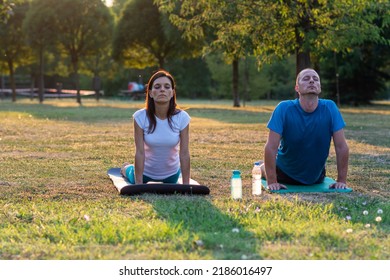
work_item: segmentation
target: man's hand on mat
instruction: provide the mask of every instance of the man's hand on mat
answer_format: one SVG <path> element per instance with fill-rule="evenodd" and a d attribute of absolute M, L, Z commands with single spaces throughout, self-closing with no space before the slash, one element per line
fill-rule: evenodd
<path fill-rule="evenodd" d="M 275 190 L 286 189 L 288 188 L 284 185 L 279 183 L 273 183 L 268 185 L 269 190 Z"/>
<path fill-rule="evenodd" d="M 337 183 L 334 183 L 330 185 L 329 186 L 330 189 L 346 189 L 347 187 L 348 186 L 344 183 L 340 182 L 335 182 Z"/>

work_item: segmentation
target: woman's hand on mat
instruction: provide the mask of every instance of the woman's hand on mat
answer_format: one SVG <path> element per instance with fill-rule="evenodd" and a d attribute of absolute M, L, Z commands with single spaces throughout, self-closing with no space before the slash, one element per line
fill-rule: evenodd
<path fill-rule="evenodd" d="M 288 188 L 284 185 L 276 182 L 276 183 L 269 184 L 268 186 L 269 190 L 275 190 L 286 189 Z"/>
<path fill-rule="evenodd" d="M 347 187 L 348 186 L 344 183 L 340 182 L 335 182 L 337 183 L 334 183 L 330 185 L 329 186 L 330 189 L 346 189 Z"/>

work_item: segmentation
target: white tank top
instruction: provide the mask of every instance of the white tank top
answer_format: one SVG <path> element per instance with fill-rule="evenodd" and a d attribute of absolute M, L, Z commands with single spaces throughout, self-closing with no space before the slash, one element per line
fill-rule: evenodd
<path fill-rule="evenodd" d="M 145 165 L 143 174 L 154 179 L 164 179 L 177 173 L 180 167 L 179 150 L 180 132 L 189 125 L 190 117 L 187 112 L 181 111 L 172 117 L 172 125 L 173 129 L 169 126 L 168 119 L 162 120 L 156 117 L 156 128 L 154 132 L 148 135 L 149 125 L 149 121 L 146 114 L 146 109 L 141 109 L 134 113 L 133 117 L 139 127 L 143 129 L 144 133 Z"/>

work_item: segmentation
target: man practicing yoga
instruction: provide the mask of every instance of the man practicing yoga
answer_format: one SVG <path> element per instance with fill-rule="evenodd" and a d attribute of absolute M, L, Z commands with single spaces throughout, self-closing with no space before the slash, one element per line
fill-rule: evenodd
<path fill-rule="evenodd" d="M 348 167 L 349 151 L 344 132 L 345 123 L 334 101 L 318 98 L 321 91 L 320 77 L 315 70 L 307 68 L 303 70 L 297 75 L 295 89 L 299 97 L 294 100 L 283 101 L 279 103 L 272 114 L 267 126 L 270 129 L 264 152 L 264 162 L 261 173 L 265 175 L 269 190 L 287 189 L 283 183 L 297 185 L 309 185 L 323 182 L 326 174 L 325 165 L 328 157 L 332 136 L 335 148 L 338 174 L 336 183 L 330 185 L 329 188 L 342 189 L 348 188 L 346 184 Z"/>
<path fill-rule="evenodd" d="M 150 181 L 156 181 L 164 183 L 177 183 L 181 172 L 183 184 L 189 184 L 190 180 L 189 128 L 190 116 L 184 111 L 177 108 L 176 99 L 175 81 L 171 74 L 164 70 L 160 70 L 153 75 L 149 80 L 146 90 L 146 107 L 135 112 L 133 116 L 134 120 L 135 160 L 134 165 L 125 162 L 121 169 L 121 174 L 125 177 L 133 184 L 139 184 L 146 183 Z"/>

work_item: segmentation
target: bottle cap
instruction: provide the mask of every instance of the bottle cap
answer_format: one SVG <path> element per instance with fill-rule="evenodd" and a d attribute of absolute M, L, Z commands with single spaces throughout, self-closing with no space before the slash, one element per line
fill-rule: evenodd
<path fill-rule="evenodd" d="M 260 165 L 260 163 L 261 162 L 257 161 L 253 164 L 256 165 Z"/>
<path fill-rule="evenodd" d="M 238 170 L 233 170 L 233 177 L 240 177 L 241 172 Z"/>

